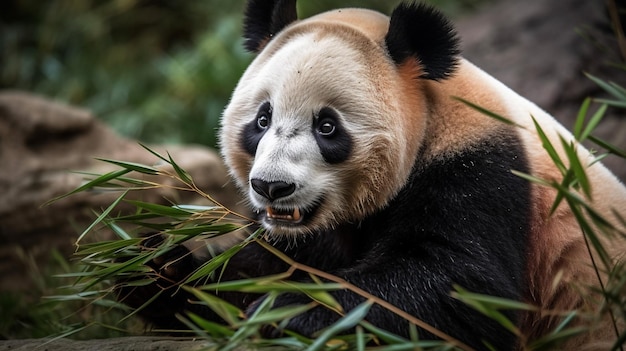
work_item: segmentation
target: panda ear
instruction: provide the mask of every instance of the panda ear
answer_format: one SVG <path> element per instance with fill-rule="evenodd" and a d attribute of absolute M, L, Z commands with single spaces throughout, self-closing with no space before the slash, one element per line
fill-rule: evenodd
<path fill-rule="evenodd" d="M 291 23 L 297 20 L 296 0 L 249 0 L 246 9 L 244 17 L 244 35 L 245 41 L 244 45 L 247 50 L 251 52 L 259 52 L 272 38 L 276 34 Z"/>
<path fill-rule="evenodd" d="M 451 23 L 439 12 L 433 8 L 424 4 L 408 3 L 402 3 L 392 12 L 389 29 L 385 41 L 389 55 L 398 65 L 409 59 L 417 60 L 421 66 L 423 71 L 421 78 L 436 80 L 445 79 L 451 75 L 456 68 L 460 52 L 459 47 L 459 40 Z"/>

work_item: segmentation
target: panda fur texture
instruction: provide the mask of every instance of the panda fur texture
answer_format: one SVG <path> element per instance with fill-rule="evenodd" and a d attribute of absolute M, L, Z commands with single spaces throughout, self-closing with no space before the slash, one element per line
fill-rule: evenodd
<path fill-rule="evenodd" d="M 597 310 L 592 289 L 599 285 L 582 232 L 566 204 L 549 214 L 557 193 L 552 189 L 533 184 L 511 173 L 513 169 L 543 179 L 561 181 L 561 174 L 543 148 L 531 117 L 535 118 L 555 145 L 560 145 L 559 136 L 571 141 L 573 136 L 552 117 L 460 56 L 457 36 L 449 22 L 436 10 L 418 3 L 399 4 L 390 17 L 364 9 L 339 9 L 298 21 L 295 0 L 249 0 L 245 14 L 245 47 L 258 55 L 241 78 L 224 113 L 220 133 L 221 151 L 234 179 L 255 211 L 271 243 L 296 261 L 329 272 L 385 300 L 473 348 L 486 349 L 486 343 L 498 350 L 517 349 L 557 327 L 563 317 L 545 311 Z M 523 331 L 522 339 L 451 296 L 454 283 L 473 292 L 526 302 L 539 307 L 540 311 L 504 313 Z M 626 218 L 626 189 L 602 164 L 595 162 L 587 170 L 593 189 L 594 208 L 624 232 L 615 214 Z M 286 264 L 253 243 L 232 258 L 220 279 L 227 280 L 286 272 Z M 211 312 L 191 303 L 179 294 L 160 298 L 141 313 L 160 326 L 174 325 L 175 313 L 190 310 L 215 319 Z M 288 321 L 287 328 L 311 336 L 340 317 L 324 307 L 317 307 Z M 607 318 L 593 330 L 571 339 L 564 349 L 591 349 L 612 344 L 616 333 Z M 373 306 L 366 319 L 375 325 L 402 336 L 409 336 L 408 322 L 378 306 Z M 219 296 L 251 313 L 264 297 L 250 294 L 221 292 Z M 172 276 L 184 276 L 201 263 L 180 250 Z M 452 97 L 460 97 L 508 118 L 521 127 L 502 123 L 471 108 Z M 364 301 L 347 290 L 331 292 L 347 311 Z M 310 298 L 299 294 L 283 294 L 276 299 L 275 307 L 310 303 Z M 622 259 L 625 244 L 616 241 L 607 246 L 616 262 Z M 579 157 L 590 164 L 595 158 L 580 145 Z M 427 331 L 419 329 L 421 339 L 436 338 Z M 280 331 L 265 328 L 267 336 L 277 336 Z M 307 280 L 306 273 L 297 273 L 291 278 Z M 142 295 L 132 291 L 129 301 Z"/>

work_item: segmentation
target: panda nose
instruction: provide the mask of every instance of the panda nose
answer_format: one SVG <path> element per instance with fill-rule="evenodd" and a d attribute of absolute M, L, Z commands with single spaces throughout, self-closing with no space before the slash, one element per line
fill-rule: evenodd
<path fill-rule="evenodd" d="M 295 184 L 292 184 L 280 181 L 272 182 L 267 182 L 263 180 L 259 179 L 251 179 L 250 183 L 255 192 L 271 201 L 284 197 L 286 197 L 290 195 L 294 192 L 296 188 Z"/>

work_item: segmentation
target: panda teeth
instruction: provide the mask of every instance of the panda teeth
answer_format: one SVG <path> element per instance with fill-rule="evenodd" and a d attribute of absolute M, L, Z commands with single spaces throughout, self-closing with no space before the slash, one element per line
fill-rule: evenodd
<path fill-rule="evenodd" d="M 298 208 L 295 208 L 292 215 L 292 219 L 297 222 L 298 221 L 302 218 L 300 211 Z"/>
<path fill-rule="evenodd" d="M 274 209 L 270 207 L 266 207 L 266 211 L 268 218 L 279 220 L 284 220 L 298 222 L 302 217 L 300 210 L 296 208 L 292 211 Z"/>

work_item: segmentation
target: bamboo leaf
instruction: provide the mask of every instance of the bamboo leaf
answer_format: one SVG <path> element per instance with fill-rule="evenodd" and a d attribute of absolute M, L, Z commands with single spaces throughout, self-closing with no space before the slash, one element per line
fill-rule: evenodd
<path fill-rule="evenodd" d="M 614 82 L 609 82 L 610 85 L 617 90 L 624 99 L 621 100 L 626 100 L 626 88 L 625 88 Z M 621 68 L 624 69 L 624 67 Z"/>
<path fill-rule="evenodd" d="M 224 208 L 220 206 L 212 206 L 196 205 L 183 204 L 179 205 L 175 205 L 172 207 L 177 208 L 178 208 L 182 210 L 196 212 L 206 212 L 213 211 L 224 210 Z"/>
<path fill-rule="evenodd" d="M 81 292 L 75 294 L 61 295 L 53 295 L 45 296 L 42 298 L 58 301 L 75 301 L 77 300 L 81 301 L 93 299 L 95 297 L 99 297 L 103 295 L 104 291 L 87 291 Z"/>
<path fill-rule="evenodd" d="M 216 269 L 223 265 L 227 263 L 230 258 L 240 251 L 243 247 L 243 245 L 239 244 L 230 248 L 219 255 L 214 257 L 205 263 L 193 272 L 190 277 L 185 280 L 183 284 L 188 284 L 198 279 L 211 276 Z"/>
<path fill-rule="evenodd" d="M 581 162 L 576 151 L 576 146 L 573 141 L 568 143 L 564 138 L 560 137 L 561 142 L 564 150 L 565 151 L 569 161 L 570 167 L 573 170 L 576 181 L 580 186 L 585 195 L 590 199 L 592 198 L 591 186 L 584 167 Z"/>
<path fill-rule="evenodd" d="M 107 173 L 94 179 L 71 191 L 67 193 L 54 198 L 44 203 L 42 206 L 47 206 L 50 204 L 59 200 L 75 194 L 81 192 L 91 189 L 96 186 L 100 185 L 130 172 L 130 170 L 123 169 L 125 170 L 120 170 L 112 172 Z"/>
<path fill-rule="evenodd" d="M 198 338 L 201 338 L 205 340 L 209 340 L 210 336 L 204 329 L 200 327 L 185 316 L 177 313 L 178 314 L 175 314 L 176 319 L 180 321 L 189 328 L 189 330 L 195 334 Z M 210 350 L 215 350 L 212 348 L 208 348 L 208 347 L 205 349 Z M 204 350 L 205 348 L 201 349 Z"/>
<path fill-rule="evenodd" d="M 132 200 L 127 200 L 128 203 L 132 204 L 138 208 L 148 211 L 150 213 L 162 216 L 174 218 L 185 218 L 189 217 L 195 213 L 172 206 L 166 206 L 157 204 L 138 201 Z"/>
<path fill-rule="evenodd" d="M 229 233 L 241 228 L 240 226 L 234 224 L 228 223 L 222 223 L 218 224 L 214 224 L 196 225 L 180 228 L 172 229 L 167 231 L 167 234 L 192 236 L 212 234 L 215 235 L 221 235 Z"/>
<path fill-rule="evenodd" d="M 97 253 L 104 255 L 110 255 L 110 253 L 130 246 L 137 245 L 143 240 L 140 238 L 130 238 L 128 239 L 107 241 L 103 241 L 81 245 L 78 251 L 77 250 L 77 255 L 85 256 L 90 254 Z"/>
<path fill-rule="evenodd" d="M 343 312 L 343 308 L 333 296 L 333 295 L 328 292 L 333 289 L 327 285 L 323 285 L 324 289 L 323 290 L 311 289 L 301 290 L 305 294 L 315 301 L 327 307 L 328 308 L 341 313 Z"/>
<path fill-rule="evenodd" d="M 119 183 L 124 183 L 138 186 L 138 189 L 152 188 L 158 185 L 158 184 L 146 180 L 128 177 L 119 176 L 110 180 L 115 180 L 121 182 Z M 86 177 L 95 178 L 100 177 L 103 175 L 98 173 L 86 172 L 74 172 L 74 173 L 82 175 Z M 99 184 L 96 186 L 103 187 L 123 187 L 119 184 L 113 183 L 104 182 L 106 183 Z M 124 171 L 124 174 L 132 172 L 129 170 L 123 169 L 119 171 Z M 109 173 L 115 173 L 114 171 Z"/>
<path fill-rule="evenodd" d="M 556 149 L 550 140 L 547 136 L 543 129 L 533 117 L 533 122 L 535 125 L 537 133 L 542 143 L 543 148 L 546 150 L 554 164 L 560 169 L 562 174 L 564 174 L 567 168 L 566 168 L 565 164 L 562 160 Z"/>
<path fill-rule="evenodd" d="M 154 213 L 144 212 L 140 213 L 115 217 L 115 221 L 120 222 L 135 222 L 152 219 L 161 218 L 162 216 L 158 214 Z"/>
<path fill-rule="evenodd" d="M 139 145 L 158 158 L 167 163 L 169 163 L 169 160 L 164 157 L 150 148 L 144 144 L 143 143 L 139 143 Z"/>
<path fill-rule="evenodd" d="M 595 102 L 608 105 L 612 107 L 621 108 L 626 108 L 626 101 L 620 100 L 612 100 L 600 98 L 595 98 L 594 100 Z"/>
<path fill-rule="evenodd" d="M 257 334 L 259 329 L 262 324 L 258 323 L 251 323 L 250 320 L 257 316 L 261 315 L 264 313 L 268 312 L 276 298 L 277 294 L 269 294 L 266 298 L 262 300 L 257 309 L 249 318 L 239 325 L 236 331 L 230 339 L 228 344 L 222 349 L 227 351 L 233 349 L 240 341 L 250 337 Z"/>
<path fill-rule="evenodd" d="M 68 331 L 60 334 L 48 339 L 44 342 L 43 342 L 38 346 L 45 346 L 46 344 L 55 342 L 55 341 L 67 338 L 72 335 L 76 334 L 90 327 L 92 325 L 88 324 L 87 325 L 79 326 L 81 327 L 72 328 Z M 46 349 L 48 348 L 43 348 Z"/>
<path fill-rule="evenodd" d="M 588 111 L 589 107 L 591 103 L 591 99 L 590 98 L 586 98 L 583 102 L 580 108 L 575 122 L 574 131 L 574 135 L 576 139 L 577 140 L 581 140 L 581 137 L 584 126 L 584 124 Z"/>
<path fill-rule="evenodd" d="M 302 314 L 315 306 L 315 304 L 308 304 L 306 305 L 293 305 L 274 308 L 256 313 L 247 320 L 244 324 L 267 324 L 276 323 L 284 320 L 288 320 Z"/>
<path fill-rule="evenodd" d="M 356 335 L 355 333 L 356 339 L 356 350 L 359 351 L 365 351 L 365 349 L 366 345 L 369 340 L 366 339 L 364 331 L 362 326 L 357 326 L 356 329 Z"/>
<path fill-rule="evenodd" d="M 582 141 L 586 140 L 593 131 L 597 126 L 604 116 L 608 107 L 607 103 L 600 106 L 600 107 L 594 114 L 584 130 L 578 140 L 582 142 Z"/>
<path fill-rule="evenodd" d="M 315 339 L 314 343 L 309 346 L 306 350 L 309 351 L 315 351 L 320 350 L 335 336 L 342 332 L 355 327 L 359 323 L 363 320 L 369 311 L 373 304 L 373 301 L 368 300 L 353 309 L 347 314 L 336 322 L 324 330 L 320 336 Z"/>
<path fill-rule="evenodd" d="M 536 120 L 533 115 L 532 119 L 539 137 L 545 150 L 547 151 L 554 164 L 558 167 L 562 174 L 565 174 L 566 170 L 565 164 L 561 159 L 556 150 L 543 130 Z"/>
<path fill-rule="evenodd" d="M 110 159 L 96 158 L 98 160 L 116 165 L 121 167 L 127 170 L 134 171 L 144 174 L 153 175 L 159 175 L 160 171 L 152 167 L 137 163 L 113 160 Z"/>
<path fill-rule="evenodd" d="M 120 239 L 125 240 L 132 240 L 133 238 L 124 230 L 113 222 L 108 222 L 107 225 Z"/>
<path fill-rule="evenodd" d="M 587 331 L 584 327 L 573 327 L 561 331 L 549 334 L 539 339 L 532 342 L 529 346 L 529 350 L 543 351 L 556 350 L 559 345 L 563 342 L 575 336 L 583 333 Z"/>
<path fill-rule="evenodd" d="M 228 324 L 228 325 L 233 326 L 237 325 L 240 321 L 238 317 L 244 314 L 240 309 L 233 305 L 221 299 L 214 295 L 205 292 L 199 289 L 186 286 L 183 286 L 183 289 L 193 294 L 201 301 L 205 304 Z"/>
<path fill-rule="evenodd" d="M 334 283 L 319 284 L 315 283 L 304 283 L 289 281 L 282 281 L 286 277 L 282 274 L 265 277 L 241 280 L 214 283 L 202 286 L 202 290 L 237 291 L 251 293 L 265 293 L 273 291 L 284 292 L 294 292 L 305 293 L 317 301 L 316 297 L 321 296 L 320 302 L 326 303 L 330 306 L 335 306 L 336 302 L 334 298 L 320 295 L 333 290 L 339 290 L 343 288 L 342 284 Z"/>
<path fill-rule="evenodd" d="M 591 141 L 607 150 L 608 150 L 609 153 L 617 155 L 622 158 L 626 158 L 626 150 L 623 150 L 618 147 L 607 142 L 603 140 L 593 136 L 588 136 Z"/>
<path fill-rule="evenodd" d="M 208 277 L 218 268 L 222 266 L 228 262 L 228 260 L 242 249 L 249 243 L 257 238 L 263 233 L 263 230 L 259 229 L 252 234 L 242 242 L 228 249 L 217 256 L 208 261 L 198 268 L 183 284 L 188 284 L 194 281 L 204 277 Z"/>
<path fill-rule="evenodd" d="M 408 342 L 408 340 L 399 336 L 379 328 L 372 324 L 366 321 L 361 321 L 360 325 L 367 330 L 377 337 L 385 343 L 388 344 L 404 344 Z"/>
<path fill-rule="evenodd" d="M 493 308 L 497 309 L 518 310 L 534 311 L 538 309 L 531 305 L 521 302 L 504 298 L 481 294 L 473 293 L 461 287 L 462 286 L 455 285 L 454 288 L 457 292 L 453 292 L 453 296 L 465 300 L 464 299 L 476 301 L 481 303 L 486 304 Z"/>
<path fill-rule="evenodd" d="M 124 191 L 102 214 L 100 214 L 96 220 L 90 224 L 90 226 L 84 230 L 82 234 L 80 235 L 76 241 L 77 246 L 82 239 L 83 239 L 85 235 L 91 231 L 94 227 L 106 218 L 109 214 L 119 203 L 126 195 L 128 191 Z"/>
<path fill-rule="evenodd" d="M 153 188 L 159 185 L 156 183 L 140 179 L 129 177 L 119 176 L 110 180 L 115 180 L 119 182 L 137 186 L 136 189 L 142 190 L 143 189 Z M 98 185 L 98 187 L 111 188 L 120 188 L 124 186 L 116 183 L 110 183 L 106 182 Z M 82 175 L 86 177 L 95 178 L 102 176 L 102 174 L 95 173 L 89 172 L 74 172 L 74 173 Z M 120 170 L 130 174 L 131 170 Z"/>
<path fill-rule="evenodd" d="M 121 275 L 123 273 L 131 271 L 140 272 L 144 272 L 149 268 L 144 265 L 147 260 L 151 257 L 153 257 L 152 253 L 148 254 L 143 254 L 132 258 L 125 262 L 111 264 L 106 267 L 101 269 L 96 272 L 90 272 L 93 279 L 83 287 L 84 289 L 88 289 L 99 283 L 112 277 Z"/>
<path fill-rule="evenodd" d="M 502 326 L 516 335 L 522 334 L 511 320 L 499 311 L 501 309 L 516 309 L 520 308 L 525 309 L 529 308 L 527 305 L 517 302 L 490 296 L 481 296 L 477 294 L 470 293 L 466 290 L 460 287 L 455 285 L 456 292 L 451 293 L 453 296 L 458 299 L 497 322 Z"/>
<path fill-rule="evenodd" d="M 562 331 L 575 320 L 573 319 L 579 314 L 575 311 L 572 311 L 572 312 L 568 314 L 554 330 L 553 333 L 557 333 Z"/>
<path fill-rule="evenodd" d="M 608 83 L 599 78 L 587 73 L 584 73 L 587 77 L 607 92 L 622 101 L 626 100 L 626 92 L 624 90 L 614 83 Z"/>
<path fill-rule="evenodd" d="M 185 183 L 189 185 L 193 184 L 190 174 L 183 169 L 177 164 L 175 162 L 171 156 L 168 151 L 168 157 L 170 161 L 170 163 L 181 180 Z"/>
<path fill-rule="evenodd" d="M 209 321 L 191 312 L 187 312 L 187 315 L 191 321 L 192 321 L 204 331 L 208 332 L 212 336 L 215 338 L 230 337 L 235 333 L 233 330 L 221 324 Z"/>
<path fill-rule="evenodd" d="M 245 279 L 241 279 L 229 281 L 221 281 L 200 286 L 198 289 L 209 291 L 242 291 L 250 286 L 257 285 L 267 285 L 267 282 L 275 281 L 279 281 L 285 279 L 289 277 L 288 272 L 279 274 L 261 277 Z M 260 292 L 266 292 L 264 291 L 257 291 Z"/>
<path fill-rule="evenodd" d="M 550 186 L 558 191 L 549 213 L 552 215 L 556 212 L 557 209 L 565 198 L 566 193 L 570 193 L 570 187 L 572 186 L 575 179 L 574 173 L 572 169 L 568 169 L 562 180 L 561 184 L 553 183 Z"/>
<path fill-rule="evenodd" d="M 152 284 L 157 280 L 153 278 L 146 278 L 148 279 L 134 280 L 125 282 L 124 285 L 128 287 L 135 287 L 146 286 Z"/>
<path fill-rule="evenodd" d="M 511 170 L 512 173 L 517 176 L 527 180 L 531 182 L 536 183 L 543 186 L 550 187 L 551 183 L 543 179 L 521 172 L 515 170 Z"/>
<path fill-rule="evenodd" d="M 584 216 L 581 212 L 579 207 L 572 200 L 568 198 L 568 204 L 584 234 L 591 242 L 592 245 L 595 249 L 603 263 L 605 269 L 609 272 L 611 265 L 611 258 L 593 229 L 587 222 L 586 218 Z"/>

